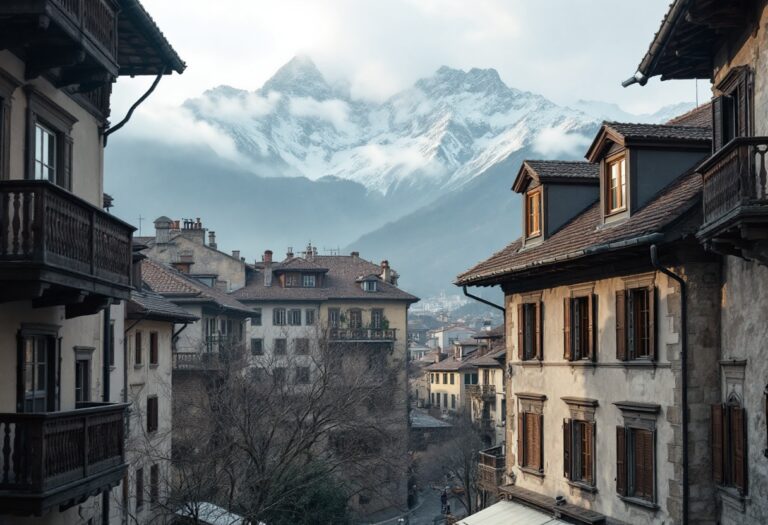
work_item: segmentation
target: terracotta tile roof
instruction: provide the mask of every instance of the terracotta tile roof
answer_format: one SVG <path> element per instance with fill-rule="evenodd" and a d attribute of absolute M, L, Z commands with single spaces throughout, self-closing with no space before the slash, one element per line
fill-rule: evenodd
<path fill-rule="evenodd" d="M 540 179 L 553 178 L 595 179 L 595 182 L 599 182 L 599 165 L 583 161 L 540 160 L 525 160 L 524 164 L 528 166 Z"/>
<path fill-rule="evenodd" d="M 241 301 L 259 301 L 263 300 L 286 301 L 316 301 L 350 299 L 362 299 L 371 301 L 382 300 L 400 300 L 410 302 L 417 302 L 418 298 L 389 283 L 379 281 L 376 292 L 365 292 L 356 280 L 361 276 L 381 273 L 380 266 L 359 257 L 351 256 L 335 256 L 319 255 L 314 257 L 313 262 L 320 267 L 328 269 L 322 287 L 311 288 L 305 287 L 297 287 L 281 288 L 276 278 L 272 280 L 272 286 L 264 287 L 264 271 L 270 270 L 259 269 L 253 272 L 246 286 L 232 293 L 232 296 Z M 272 269 L 279 268 L 282 263 L 277 263 Z"/>
<path fill-rule="evenodd" d="M 506 357 L 506 348 L 495 350 L 473 359 L 471 361 L 475 366 L 482 367 L 501 367 L 503 366 L 499 359 Z"/>
<path fill-rule="evenodd" d="M 471 359 L 465 358 L 462 360 L 458 360 L 451 356 L 437 363 L 425 367 L 425 370 L 432 371 L 454 371 L 472 369 L 476 368 Z"/>
<path fill-rule="evenodd" d="M 712 115 L 711 102 L 708 102 L 672 119 L 665 124 L 670 125 L 693 126 L 712 129 Z"/>
<path fill-rule="evenodd" d="M 617 122 L 605 122 L 604 125 L 609 129 L 614 131 L 626 140 L 651 140 L 655 139 L 666 140 L 701 141 L 709 141 L 711 138 L 711 130 L 700 126 L 656 124 L 623 123 Z"/>
<path fill-rule="evenodd" d="M 140 319 L 163 320 L 180 323 L 187 322 L 194 322 L 200 318 L 188 312 L 179 306 L 166 299 L 161 295 L 150 290 L 137 291 L 135 290 L 131 292 L 131 297 L 127 304 L 127 317 L 131 319 Z"/>
<path fill-rule="evenodd" d="M 611 243 L 630 240 L 661 231 L 685 213 L 699 200 L 702 184 L 700 175 L 696 174 L 692 169 L 661 192 L 643 208 L 621 223 L 601 227 L 601 210 L 598 202 L 573 219 L 549 238 L 539 245 L 521 251 L 520 238 L 457 277 L 455 285 L 492 284 L 523 270 L 557 264 L 565 261 L 587 256 L 598 247 L 605 247 Z"/>
<path fill-rule="evenodd" d="M 228 294 L 219 290 L 205 285 L 196 280 L 185 275 L 172 268 L 149 259 L 143 259 L 142 264 L 142 275 L 145 282 L 153 291 L 177 302 L 200 303 L 212 303 L 229 310 L 245 313 L 252 313 L 251 309 Z"/>
<path fill-rule="evenodd" d="M 276 264 L 272 267 L 275 271 L 288 270 L 322 272 L 327 272 L 329 268 L 325 268 L 319 265 L 314 262 L 301 257 L 295 257 Z"/>

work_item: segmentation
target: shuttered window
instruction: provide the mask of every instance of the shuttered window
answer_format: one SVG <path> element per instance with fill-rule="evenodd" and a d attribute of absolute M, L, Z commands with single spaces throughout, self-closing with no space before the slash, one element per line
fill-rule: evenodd
<path fill-rule="evenodd" d="M 619 426 L 617 430 L 617 462 L 616 471 L 617 493 L 622 496 L 640 499 L 650 502 L 655 502 L 655 430 Z"/>
<path fill-rule="evenodd" d="M 747 66 L 733 68 L 725 79 L 715 88 L 722 94 L 713 99 L 712 106 L 713 141 L 713 153 L 724 147 L 727 143 L 737 137 L 746 137 L 752 135 L 753 121 L 753 83 L 751 71 Z"/>
<path fill-rule="evenodd" d="M 565 419 L 564 424 L 564 475 L 569 480 L 594 486 L 595 454 L 595 423 L 590 421 L 575 420 Z"/>
<path fill-rule="evenodd" d="M 149 433 L 157 431 L 158 427 L 159 419 L 158 397 L 154 396 L 147 398 L 147 408 L 146 412 L 147 424 L 147 432 Z"/>
<path fill-rule="evenodd" d="M 527 303 L 518 305 L 518 358 L 521 360 L 543 359 L 542 340 L 542 311 L 543 309 L 541 301 L 536 303 Z"/>
<path fill-rule="evenodd" d="M 746 411 L 736 403 L 727 405 L 716 404 L 712 406 L 711 413 L 713 476 L 715 482 L 720 485 L 734 487 L 742 494 L 747 494 L 748 469 L 747 460 L 747 430 Z"/>
<path fill-rule="evenodd" d="M 651 286 L 620 291 L 616 292 L 616 349 L 617 359 L 622 361 L 631 360 L 656 360 L 656 334 L 655 321 L 656 299 L 655 288 Z"/>
<path fill-rule="evenodd" d="M 596 355 L 595 349 L 596 345 L 596 332 L 594 325 L 596 302 L 596 297 L 592 294 L 582 297 L 568 298 L 564 299 L 564 358 L 569 361 L 588 360 L 594 360 Z"/>
<path fill-rule="evenodd" d="M 521 412 L 519 416 L 518 429 L 518 464 L 522 467 L 543 473 L 543 415 L 529 412 Z"/>

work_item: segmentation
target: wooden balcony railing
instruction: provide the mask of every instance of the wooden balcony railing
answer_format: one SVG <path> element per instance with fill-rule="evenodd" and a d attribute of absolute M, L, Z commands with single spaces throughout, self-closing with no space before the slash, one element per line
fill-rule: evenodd
<path fill-rule="evenodd" d="M 702 175 L 704 188 L 703 189 L 704 229 L 709 225 L 720 222 L 736 212 L 740 207 L 754 205 L 768 205 L 768 181 L 766 161 L 766 153 L 768 153 L 768 137 L 741 137 L 732 140 L 701 165 L 697 171 Z"/>
<path fill-rule="evenodd" d="M 466 385 L 467 392 L 469 396 L 485 400 L 495 399 L 496 393 L 496 389 L 495 385 L 487 384 L 481 385 Z"/>
<path fill-rule="evenodd" d="M 216 370 L 221 369 L 222 363 L 218 353 L 183 352 L 173 352 L 173 369 L 178 370 Z"/>
<path fill-rule="evenodd" d="M 72 24 L 101 47 L 106 54 L 113 58 L 117 56 L 117 14 L 114 2 L 104 0 L 52 0 L 70 20 Z"/>
<path fill-rule="evenodd" d="M 484 490 L 494 490 L 502 484 L 505 467 L 505 458 L 504 451 L 502 446 L 497 446 L 479 452 L 478 473 L 478 483 Z"/>
<path fill-rule="evenodd" d="M 14 269 L 34 267 L 49 270 L 61 270 L 87 280 L 98 280 L 108 286 L 129 288 L 131 281 L 131 259 L 132 227 L 62 188 L 45 181 L 6 180 L 0 182 L 0 269 L 4 275 Z"/>
<path fill-rule="evenodd" d="M 331 328 L 329 332 L 329 337 L 331 341 L 365 342 L 378 341 L 391 342 L 396 340 L 396 329 L 355 328 L 354 329 L 340 328 Z"/>
<path fill-rule="evenodd" d="M 97 404 L 93 403 L 71 411 L 42 413 L 0 413 L 0 508 L 14 513 L 41 513 L 55 505 L 90 495 L 96 489 L 111 486 L 119 482 L 125 470 L 124 451 L 124 430 L 127 404 Z"/>

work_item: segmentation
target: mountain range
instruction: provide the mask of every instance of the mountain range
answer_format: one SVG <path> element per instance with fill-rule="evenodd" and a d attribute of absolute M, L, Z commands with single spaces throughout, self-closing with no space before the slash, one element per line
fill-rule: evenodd
<path fill-rule="evenodd" d="M 519 201 L 508 192 L 522 158 L 579 158 L 603 119 L 662 122 L 691 108 L 692 104 L 678 104 L 648 115 L 630 115 L 614 105 L 582 100 L 570 107 L 559 106 L 540 95 L 508 87 L 493 69 L 456 70 L 445 66 L 381 103 L 354 99 L 344 83 L 329 83 L 308 57 L 296 57 L 281 68 L 256 92 L 225 86 L 215 87 L 177 108 L 195 125 L 203 125 L 232 146 L 236 155 L 226 157 L 205 146 L 149 140 L 134 136 L 113 139 L 106 153 L 107 191 L 118 196 L 116 213 L 134 224 L 138 217 L 201 217 L 208 228 L 218 230 L 219 244 L 253 259 L 266 249 L 277 250 L 309 241 L 323 249 L 357 250 L 373 261 L 388 259 L 401 275 L 402 287 L 425 298 L 441 292 L 457 293 L 450 283 L 455 275 L 519 235 L 520 225 Z"/>

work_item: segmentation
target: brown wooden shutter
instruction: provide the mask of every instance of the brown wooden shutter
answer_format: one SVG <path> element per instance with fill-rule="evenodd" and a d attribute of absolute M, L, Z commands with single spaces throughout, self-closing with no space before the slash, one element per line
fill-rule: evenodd
<path fill-rule="evenodd" d="M 564 419 L 563 428 L 563 440 L 564 450 L 563 454 L 564 462 L 564 475 L 566 479 L 571 479 L 572 449 L 572 422 L 568 419 Z"/>
<path fill-rule="evenodd" d="M 711 423 L 712 445 L 713 479 L 716 484 L 723 484 L 723 468 L 724 464 L 723 447 L 723 417 L 724 413 L 722 404 L 715 404 L 711 406 Z"/>
<path fill-rule="evenodd" d="M 648 334 L 649 338 L 648 343 L 649 347 L 648 350 L 650 359 L 656 360 L 656 314 L 656 290 L 654 286 L 648 287 Z"/>
<path fill-rule="evenodd" d="M 749 91 L 748 85 L 749 79 L 748 69 L 744 69 L 739 80 L 735 100 L 737 106 L 736 108 L 737 122 L 738 126 L 736 130 L 737 135 L 741 137 L 749 136 L 749 99 L 748 95 Z"/>
<path fill-rule="evenodd" d="M 518 333 L 517 343 L 518 349 L 518 359 L 522 361 L 524 358 L 524 305 L 520 303 L 517 307 Z"/>
<path fill-rule="evenodd" d="M 544 441 L 543 414 L 540 414 L 535 417 L 537 430 L 536 436 L 537 444 L 537 467 L 539 471 L 543 472 L 544 468 L 544 450 L 543 445 Z"/>
<path fill-rule="evenodd" d="M 713 127 L 712 150 L 713 154 L 723 147 L 723 139 L 724 133 L 723 124 L 724 126 L 723 117 L 723 96 L 717 96 L 712 101 L 712 119 Z"/>
<path fill-rule="evenodd" d="M 622 290 L 623 291 L 617 291 L 615 296 L 616 300 L 616 356 L 619 361 L 627 361 L 627 349 L 626 324 L 626 291 Z"/>
<path fill-rule="evenodd" d="M 747 439 L 745 410 L 740 407 L 732 406 L 730 409 L 730 414 L 731 431 L 733 454 L 733 483 L 743 493 L 747 493 L 747 471 L 748 467 L 746 463 L 747 459 Z"/>
<path fill-rule="evenodd" d="M 597 317 L 597 300 L 596 295 L 590 294 L 588 297 L 588 354 L 590 360 L 595 361 L 596 359 L 597 337 L 597 330 L 595 329 Z"/>
<path fill-rule="evenodd" d="M 641 478 L 638 482 L 638 487 L 645 498 L 650 501 L 653 501 L 654 491 L 654 478 L 655 456 L 654 452 L 655 436 L 655 431 L 639 431 L 635 432 L 637 445 L 635 453 L 636 465 L 636 472 L 641 472 Z"/>
<path fill-rule="evenodd" d="M 71 192 L 72 188 L 73 158 L 73 138 L 68 134 L 62 136 L 63 138 L 62 153 L 63 155 L 61 168 L 63 172 L 60 179 L 57 183 Z"/>
<path fill-rule="evenodd" d="M 621 426 L 616 426 L 616 433 L 617 444 L 616 449 L 617 458 L 616 477 L 616 485 L 617 493 L 622 496 L 627 496 L 627 491 L 626 444 L 626 432 L 625 428 Z"/>
<path fill-rule="evenodd" d="M 525 466 L 524 451 L 525 433 L 524 416 L 523 412 L 519 412 L 518 416 L 517 437 L 517 458 L 519 466 Z"/>
<path fill-rule="evenodd" d="M 564 313 L 564 327 L 563 331 L 564 335 L 564 359 L 567 361 L 571 361 L 573 357 L 571 342 L 572 341 L 571 334 L 571 298 L 564 298 L 564 305 L 563 309 Z"/>
<path fill-rule="evenodd" d="M 592 422 L 585 424 L 585 431 L 589 434 L 586 442 L 589 452 L 586 464 L 586 479 L 591 484 L 595 484 L 594 476 L 596 452 L 595 450 L 596 422 Z"/>
<path fill-rule="evenodd" d="M 543 360 L 543 333 L 542 329 L 543 313 L 543 302 L 537 302 L 536 305 L 536 315 L 535 338 L 535 355 L 538 360 Z"/>

